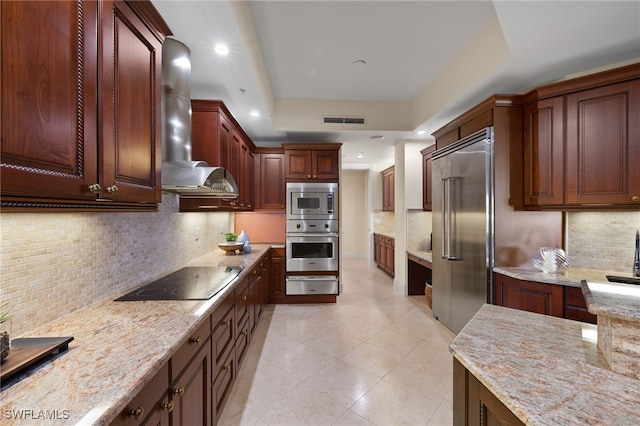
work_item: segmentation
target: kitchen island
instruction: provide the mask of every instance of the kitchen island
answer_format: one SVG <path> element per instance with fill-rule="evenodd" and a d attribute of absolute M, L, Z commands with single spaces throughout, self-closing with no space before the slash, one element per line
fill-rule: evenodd
<path fill-rule="evenodd" d="M 483 306 L 449 346 L 454 358 L 454 425 L 478 424 L 480 414 L 503 420 L 539 425 L 640 425 L 640 380 L 610 371 L 603 355 L 599 352 L 596 341 L 596 326 L 575 321 L 487 304 Z"/>
<path fill-rule="evenodd" d="M 190 300 L 170 301 L 116 302 L 111 299 L 98 302 L 31 331 L 22 337 L 45 337 L 74 336 L 68 350 L 4 383 L 0 395 L 0 413 L 3 425 L 39 425 L 47 423 L 77 425 L 105 425 L 113 421 L 130 400 L 140 392 L 181 348 L 185 342 L 234 291 L 236 286 L 246 278 L 254 266 L 266 259 L 271 246 L 255 244 L 249 254 L 226 255 L 222 250 L 213 251 L 183 266 L 240 266 L 244 268 L 234 281 L 210 299 L 203 301 Z"/>

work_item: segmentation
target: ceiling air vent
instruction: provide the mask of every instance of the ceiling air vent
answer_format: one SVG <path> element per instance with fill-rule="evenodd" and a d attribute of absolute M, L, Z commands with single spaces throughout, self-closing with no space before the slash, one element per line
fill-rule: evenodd
<path fill-rule="evenodd" d="M 324 121 L 322 121 L 326 124 L 365 124 L 365 120 L 364 118 L 356 117 L 324 117 Z"/>

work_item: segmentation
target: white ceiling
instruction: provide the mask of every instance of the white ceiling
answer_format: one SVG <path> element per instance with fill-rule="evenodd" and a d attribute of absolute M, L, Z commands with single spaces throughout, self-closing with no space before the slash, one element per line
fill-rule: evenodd
<path fill-rule="evenodd" d="M 192 59 L 192 98 L 222 99 L 241 125 L 258 146 L 271 146 L 284 142 L 326 141 L 343 142 L 343 168 L 383 167 L 393 163 L 394 146 L 402 140 L 424 139 L 425 146 L 432 143 L 431 133 L 477 103 L 495 93 L 523 93 L 538 85 L 587 72 L 640 60 L 640 1 L 634 1 L 282 1 L 200 1 L 154 0 L 155 4 L 178 40 L 190 47 Z M 322 124 L 323 116 L 365 117 L 365 125 Z M 219 42 L 229 44 L 230 54 L 225 57 L 216 56 L 212 48 Z M 352 65 L 357 59 L 367 62 L 362 68 Z M 260 111 L 260 118 L 250 117 L 250 110 Z M 416 130 L 426 130 L 426 135 L 419 136 Z M 358 153 L 365 153 L 362 159 L 355 158 Z"/>

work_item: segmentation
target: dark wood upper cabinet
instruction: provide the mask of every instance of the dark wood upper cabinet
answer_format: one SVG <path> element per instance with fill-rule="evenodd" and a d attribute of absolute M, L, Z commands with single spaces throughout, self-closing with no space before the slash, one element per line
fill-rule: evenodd
<path fill-rule="evenodd" d="M 436 147 L 435 144 L 421 150 L 422 158 L 422 166 L 423 188 L 423 211 L 432 211 L 432 154 L 435 150 Z"/>
<path fill-rule="evenodd" d="M 45 208 L 155 210 L 161 198 L 160 177 L 161 148 L 160 119 L 162 41 L 171 32 L 150 2 L 103 1 L 99 2 L 43 1 L 34 2 L 4 1 L 0 3 L 1 35 L 1 73 L 2 207 L 16 209 Z"/>
<path fill-rule="evenodd" d="M 528 206 L 549 205 L 563 205 L 564 199 L 564 97 L 554 97 L 535 102 L 526 106 L 524 112 L 524 204 Z"/>
<path fill-rule="evenodd" d="M 640 169 L 638 161 L 640 154 L 640 63 L 545 86 L 536 89 L 525 95 L 525 180 L 525 206 L 530 209 L 548 209 L 569 210 L 573 209 L 640 208 Z"/>
<path fill-rule="evenodd" d="M 303 144 L 291 143 L 283 144 L 285 155 L 285 177 L 287 181 L 294 181 L 298 182 L 311 181 L 339 182 L 340 167 L 339 156 L 341 144 L 337 143 Z"/>
<path fill-rule="evenodd" d="M 245 211 L 254 209 L 254 167 L 253 154 L 256 148 L 253 142 L 240 126 L 221 100 L 210 100 L 192 99 L 192 159 L 206 162 L 213 167 L 225 167 L 233 177 L 238 187 L 239 195 L 238 199 L 219 199 L 203 196 L 184 195 L 180 197 L 180 211 L 212 211 L 210 209 Z"/>
<path fill-rule="evenodd" d="M 391 166 L 381 172 L 382 180 L 382 211 L 394 211 L 395 207 L 395 166 Z"/>
<path fill-rule="evenodd" d="M 600 204 L 629 205 L 633 203 L 640 208 L 640 79 L 633 81 L 615 84 L 571 94 L 566 97 L 567 104 L 566 129 L 567 134 L 566 189 L 566 200 L 569 205 Z"/>
<path fill-rule="evenodd" d="M 284 210 L 286 198 L 285 192 L 286 188 L 285 173 L 285 158 L 283 150 L 274 148 L 258 148 L 254 162 L 256 169 L 255 189 L 256 209 L 267 209 Z"/>

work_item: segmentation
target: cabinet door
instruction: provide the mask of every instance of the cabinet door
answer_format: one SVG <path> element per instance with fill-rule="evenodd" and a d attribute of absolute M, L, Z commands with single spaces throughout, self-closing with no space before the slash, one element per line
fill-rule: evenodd
<path fill-rule="evenodd" d="M 431 211 L 432 209 L 432 154 L 435 149 L 435 145 L 433 145 L 427 148 L 426 148 L 421 151 L 423 159 L 422 163 L 423 171 L 422 169 L 423 181 L 423 211 Z"/>
<path fill-rule="evenodd" d="M 524 113 L 525 120 L 524 129 L 524 202 L 525 206 L 563 205 L 564 199 L 564 97 L 557 97 L 538 101 L 526 107 Z"/>
<path fill-rule="evenodd" d="M 494 303 L 498 305 L 526 311 L 549 315 L 560 317 L 564 317 L 564 302 L 563 287 L 559 285 L 520 280 L 499 274 L 495 274 L 495 298 Z"/>
<path fill-rule="evenodd" d="M 394 170 L 393 166 L 388 168 L 381 172 L 382 174 L 383 206 L 383 211 L 394 211 L 394 174 Z"/>
<path fill-rule="evenodd" d="M 285 191 L 286 187 L 285 180 L 284 154 L 262 153 L 260 156 L 260 181 L 257 186 L 260 192 L 257 194 L 260 201 L 259 208 L 266 209 L 276 209 L 280 210 L 285 208 Z"/>
<path fill-rule="evenodd" d="M 312 153 L 312 179 L 317 180 L 339 181 L 339 155 L 338 151 L 330 150 L 314 150 Z"/>
<path fill-rule="evenodd" d="M 288 180 L 308 180 L 312 179 L 312 151 L 308 150 L 287 149 L 285 152 L 285 178 Z"/>
<path fill-rule="evenodd" d="M 169 425 L 169 414 L 174 405 L 169 400 L 169 366 L 167 362 L 154 377 L 150 381 L 121 411 L 118 415 L 111 423 L 112 426 L 127 426 L 144 425 Z"/>
<path fill-rule="evenodd" d="M 270 268 L 269 293 L 269 299 L 276 299 L 285 298 L 285 256 L 284 249 L 271 249 L 271 256 L 269 268 Z"/>
<path fill-rule="evenodd" d="M 0 42 L 0 99 L 1 169 L 2 195 L 68 199 L 94 200 L 97 196 L 89 191 L 89 186 L 98 183 L 97 160 L 97 46 L 98 2 L 22 1 L 1 1 L 0 6 L 1 33 Z"/>
<path fill-rule="evenodd" d="M 120 201 L 161 202 L 160 166 L 161 162 L 161 135 L 160 131 L 161 115 L 161 93 L 162 43 L 128 5 L 123 1 L 103 1 L 102 50 L 102 73 L 98 109 L 102 129 L 100 133 L 102 154 L 99 163 L 102 174 L 101 182 L 102 190 L 101 197 Z"/>
<path fill-rule="evenodd" d="M 206 343 L 187 367 L 182 371 L 177 379 L 173 383 L 170 390 L 172 395 L 174 406 L 171 415 L 172 425 L 189 426 L 211 426 L 215 415 L 212 412 L 210 391 L 211 387 L 211 342 L 208 338 Z"/>
<path fill-rule="evenodd" d="M 575 93 L 567 96 L 567 121 L 566 202 L 573 205 L 588 204 L 601 204 L 640 205 L 640 168 L 637 163 L 640 155 L 640 79 L 628 82 L 615 84 Z"/>

